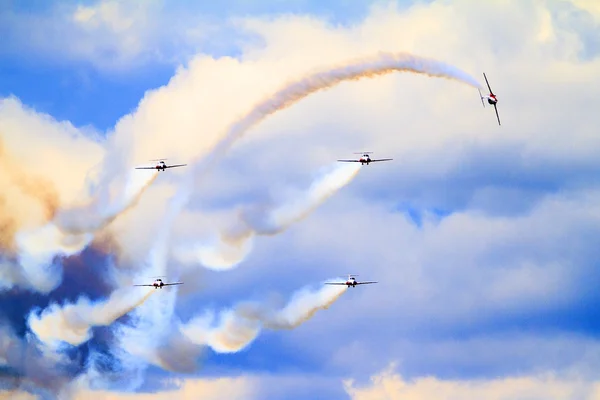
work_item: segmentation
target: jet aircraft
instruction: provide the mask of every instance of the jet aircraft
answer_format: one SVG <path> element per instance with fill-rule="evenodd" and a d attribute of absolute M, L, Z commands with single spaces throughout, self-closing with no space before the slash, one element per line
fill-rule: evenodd
<path fill-rule="evenodd" d="M 134 169 L 153 169 L 165 171 L 165 169 L 170 168 L 172 168 L 186 166 L 187 164 L 166 165 L 164 160 L 167 160 L 165 159 L 158 159 L 154 160 L 149 160 L 151 161 L 155 161 L 157 162 L 155 166 L 143 167 L 137 167 Z"/>
<path fill-rule="evenodd" d="M 380 159 L 371 159 L 369 155 L 370 154 L 372 154 L 372 152 L 360 152 L 358 153 L 353 153 L 356 154 L 361 154 L 361 157 L 357 159 L 349 160 L 348 159 L 344 160 L 336 160 L 339 162 L 360 162 L 362 166 L 363 165 L 367 164 L 368 165 L 372 162 L 377 162 L 394 160 L 392 158 Z"/>
<path fill-rule="evenodd" d="M 345 285 L 348 287 L 354 287 L 357 285 L 370 284 L 379 283 L 374 281 L 360 282 L 356 281 L 355 276 L 359 276 L 357 275 L 348 275 L 346 282 L 327 282 L 324 284 L 331 285 Z"/>
<path fill-rule="evenodd" d="M 161 289 L 165 286 L 176 285 L 180 285 L 184 283 L 182 282 L 168 283 L 164 283 L 161 278 L 157 278 L 152 284 L 137 284 L 132 286 L 142 286 L 153 287 L 156 289 L 160 288 Z"/>
<path fill-rule="evenodd" d="M 484 107 L 485 109 L 485 105 L 484 98 L 491 105 L 495 106 L 494 107 L 498 122 L 499 125 L 501 125 L 499 116 L 497 108 L 497 104 L 498 100 L 496 96 L 492 91 L 486 76 L 483 72 L 484 78 L 485 80 L 490 93 L 488 95 L 484 96 L 482 95 L 480 90 L 478 89 L 481 100 Z"/>

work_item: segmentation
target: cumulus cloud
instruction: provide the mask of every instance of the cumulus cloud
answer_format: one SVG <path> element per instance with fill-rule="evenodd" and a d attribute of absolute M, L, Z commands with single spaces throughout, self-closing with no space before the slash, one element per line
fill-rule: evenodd
<path fill-rule="evenodd" d="M 129 71 L 133 68 L 142 66 L 149 62 L 167 64 L 174 64 L 182 61 L 199 49 L 209 33 L 214 32 L 214 25 L 207 19 L 197 15 L 193 18 L 178 7 L 166 7 L 162 0 L 154 0 L 142 3 L 131 1 L 98 0 L 87 4 L 69 4 L 57 3 L 44 8 L 26 13 L 17 9 L 8 9 L 1 15 L 3 31 L 14 39 L 3 47 L 3 54 L 13 54 L 19 50 L 36 54 L 51 62 L 63 64 L 65 60 L 88 63 L 103 71 L 120 72 Z M 64 44 L 64 37 L 70 37 L 69 46 Z"/>
<path fill-rule="evenodd" d="M 512 377 L 492 379 L 470 380 L 443 380 L 432 377 L 426 377 L 413 380 L 407 380 L 395 372 L 393 363 L 389 368 L 371 377 L 369 385 L 358 386 L 351 380 L 343 381 L 347 393 L 354 400 L 385 399 L 391 400 L 412 399 L 417 400 L 422 399 L 441 398 L 449 400 L 471 398 L 486 400 L 496 400 L 522 398 L 535 399 L 572 399 L 576 398 L 589 400 L 598 399 L 600 395 L 598 381 L 585 381 L 576 377 L 559 377 L 551 375 Z"/>

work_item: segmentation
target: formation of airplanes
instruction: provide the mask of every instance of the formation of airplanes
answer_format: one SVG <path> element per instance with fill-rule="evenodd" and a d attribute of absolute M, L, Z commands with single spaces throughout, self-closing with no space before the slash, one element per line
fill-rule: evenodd
<path fill-rule="evenodd" d="M 482 73 L 490 93 L 484 96 L 478 88 L 479 94 L 482 104 L 485 108 L 485 100 L 494 107 L 498 122 L 499 125 L 501 125 L 497 107 L 498 100 L 496 95 L 493 93 L 485 73 Z M 373 162 L 380 162 L 394 160 L 391 158 L 375 159 L 371 159 L 370 155 L 373 152 L 362 152 L 353 154 L 360 154 L 360 157 L 356 159 L 348 159 L 336 160 L 339 162 L 358 162 L 362 165 L 368 165 Z M 157 159 L 155 160 L 149 160 L 156 162 L 156 166 L 138 167 L 134 169 L 146 169 L 164 171 L 169 168 L 182 167 L 188 164 L 183 164 L 167 165 L 165 162 L 166 159 Z M 355 278 L 356 275 L 348 275 L 346 282 L 326 282 L 327 285 L 344 285 L 348 287 L 355 287 L 358 285 L 379 283 L 374 281 L 358 282 Z M 139 284 L 133 286 L 142 286 L 153 287 L 156 289 L 161 289 L 165 286 L 180 285 L 184 282 L 164 283 L 159 277 L 151 284 Z"/>
<path fill-rule="evenodd" d="M 355 287 L 358 285 L 370 284 L 379 283 L 375 281 L 358 282 L 355 277 L 359 275 L 348 275 L 347 281 L 343 282 L 326 282 L 325 285 L 344 285 L 348 287 Z M 141 287 L 154 287 L 154 289 L 161 289 L 166 286 L 179 285 L 183 284 L 183 282 L 164 283 L 161 278 L 156 278 L 152 284 L 136 284 L 132 286 Z"/>

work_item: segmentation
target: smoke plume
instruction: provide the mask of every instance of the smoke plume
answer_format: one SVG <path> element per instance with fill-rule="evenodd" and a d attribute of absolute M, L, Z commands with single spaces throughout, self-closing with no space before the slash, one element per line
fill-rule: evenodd
<path fill-rule="evenodd" d="M 114 291 L 106 301 L 94 302 L 85 297 L 80 297 L 76 303 L 63 305 L 53 304 L 38 314 L 33 311 L 28 318 L 28 324 L 32 332 L 44 343 L 52 346 L 61 342 L 65 342 L 75 346 L 79 345 L 90 339 L 91 335 L 90 329 L 95 326 L 107 326 L 142 304 L 153 294 L 154 290 L 138 292 L 134 289 L 128 288 Z"/>
<path fill-rule="evenodd" d="M 318 178 L 312 183 L 310 187 L 299 196 L 293 196 L 280 204 L 270 207 L 250 207 L 242 211 L 233 224 L 208 243 L 188 243 L 175 248 L 174 255 L 182 262 L 188 264 L 199 263 L 208 268 L 220 270 L 229 268 L 241 262 L 248 254 L 252 247 L 252 240 L 255 235 L 275 235 L 284 231 L 294 223 L 303 219 L 339 190 L 351 182 L 357 175 L 361 167 L 359 163 L 343 164 L 336 163 L 323 170 Z"/>
<path fill-rule="evenodd" d="M 117 180 L 113 187 L 107 187 L 101 186 L 97 193 L 93 197 L 93 201 L 89 204 L 85 206 L 62 210 L 58 214 L 55 222 L 64 233 L 72 234 L 93 233 L 105 227 L 121 214 L 134 207 L 138 202 L 144 193 L 151 185 L 158 175 L 158 171 L 148 171 L 142 170 L 128 173 L 125 179 L 121 180 Z M 116 194 L 111 196 L 111 191 Z"/>
<path fill-rule="evenodd" d="M 252 107 L 248 113 L 229 127 L 223 138 L 208 156 L 195 162 L 190 169 L 194 173 L 201 172 L 206 165 L 212 165 L 219 158 L 239 139 L 248 131 L 269 116 L 279 111 L 286 109 L 312 94 L 335 86 L 343 82 L 377 77 L 397 72 L 406 72 L 455 80 L 475 88 L 480 88 L 480 84 L 472 77 L 454 66 L 435 60 L 416 56 L 406 53 L 382 53 L 377 56 L 350 61 L 340 66 L 329 68 L 322 71 L 310 74 L 288 84 L 265 100 Z"/>
<path fill-rule="evenodd" d="M 278 330 L 283 329 L 293 329 L 310 319 L 317 311 L 329 308 L 346 290 L 346 286 L 323 286 L 322 288 L 314 290 L 308 287 L 303 288 L 296 292 L 285 307 L 277 309 L 265 304 L 249 302 L 239 304 L 232 309 L 221 312 L 217 317 L 214 312 L 209 312 L 204 315 L 193 318 L 186 324 L 180 326 L 180 331 L 194 343 L 211 347 L 215 352 L 224 353 L 231 353 L 239 351 L 249 345 L 258 335 L 263 328 Z"/>

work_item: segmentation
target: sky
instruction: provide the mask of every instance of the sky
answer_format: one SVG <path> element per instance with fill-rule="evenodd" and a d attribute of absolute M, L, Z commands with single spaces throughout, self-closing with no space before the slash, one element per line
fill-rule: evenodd
<path fill-rule="evenodd" d="M 353 399 L 600 399 L 599 249 L 600 225 L 600 146 L 597 89 L 600 83 L 600 5 L 596 0 L 270 1 L 80 1 L 50 2 L 30 0 L 0 3 L 0 64 L 0 321 L 0 399 Z M 393 161 L 365 165 L 337 162 L 364 150 Z M 499 126 L 492 106 L 481 107 L 478 90 L 487 95 L 484 71 L 498 100 Z M 187 166 L 161 171 L 134 169 L 160 159 Z M 344 282 L 349 273 L 376 284 L 348 288 L 324 282 Z M 157 289 L 132 285 L 152 283 L 156 277 L 184 284 Z"/>

